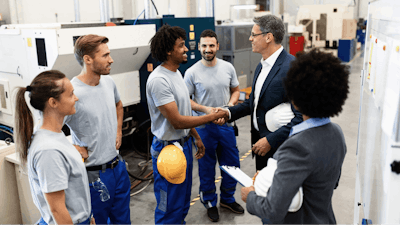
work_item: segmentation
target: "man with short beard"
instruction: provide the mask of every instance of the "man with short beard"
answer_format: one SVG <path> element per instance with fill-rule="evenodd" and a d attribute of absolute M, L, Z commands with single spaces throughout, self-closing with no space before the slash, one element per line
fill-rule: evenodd
<path fill-rule="evenodd" d="M 107 224 L 108 220 L 113 224 L 130 224 L 130 183 L 124 160 L 117 152 L 121 144 L 122 134 L 123 106 L 116 86 L 112 78 L 108 75 L 110 71 L 113 60 L 110 55 L 110 51 L 107 45 L 108 41 L 107 37 L 90 34 L 79 37 L 75 44 L 75 56 L 77 60 L 82 67 L 82 72 L 71 80 L 76 95 L 80 101 L 76 103 L 76 114 L 66 117 L 65 122 L 70 128 L 74 146 L 75 146 L 85 160 L 86 168 L 88 174 L 91 197 L 92 210 L 97 224 Z"/>
<path fill-rule="evenodd" d="M 195 115 L 204 115 L 212 111 L 214 107 L 232 106 L 236 104 L 240 95 L 239 88 L 239 83 L 233 65 L 215 57 L 219 47 L 216 33 L 211 30 L 206 30 L 201 33 L 198 47 L 203 58 L 186 71 L 184 79 L 189 91 L 189 94 L 194 96 L 194 100 L 191 100 L 191 105 Z M 199 160 L 200 194 L 201 201 L 207 209 L 208 218 L 215 223 L 219 220 L 219 214 L 216 206 L 218 198 L 216 193 L 215 178 L 215 169 L 216 161 L 218 160 L 219 165 L 224 165 L 240 167 L 239 158 L 234 129 L 230 123 L 226 123 L 220 126 L 213 123 L 208 123 L 196 128 L 205 146 L 205 156 Z M 244 209 L 236 202 L 234 197 L 237 181 L 231 177 L 225 172 L 221 170 L 222 180 L 220 191 L 220 206 L 231 210 L 232 212 L 240 214 L 244 213 Z"/>

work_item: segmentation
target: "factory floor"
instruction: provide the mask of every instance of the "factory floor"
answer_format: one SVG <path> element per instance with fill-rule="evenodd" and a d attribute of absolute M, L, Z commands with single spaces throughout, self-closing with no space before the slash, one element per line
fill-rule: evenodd
<path fill-rule="evenodd" d="M 347 146 L 347 152 L 342 169 L 342 173 L 339 186 L 334 192 L 333 199 L 333 207 L 336 218 L 337 224 L 353 224 L 353 219 L 355 186 L 356 164 L 356 155 L 358 123 L 360 84 L 360 71 L 362 68 L 363 57 L 358 55 L 349 64 L 351 73 L 350 78 L 350 92 L 342 113 L 337 117 L 331 118 L 332 122 L 339 124 L 344 132 Z M 154 224 L 154 211 L 156 207 L 156 200 L 153 191 L 153 183 L 152 183 L 141 192 L 131 197 L 130 205 L 131 213 L 131 220 L 132 224 Z M 238 120 L 239 134 L 237 138 L 237 142 L 239 150 L 239 156 L 243 159 L 241 162 L 241 169 L 250 176 L 253 176 L 255 172 L 255 161 L 252 159 L 251 154 L 247 155 L 250 149 L 251 144 L 250 139 L 250 117 L 248 116 Z M 193 164 L 193 180 L 190 210 L 186 218 L 187 224 L 212 224 L 207 215 L 207 211 L 200 201 L 198 195 L 199 185 L 198 164 L 195 158 Z M 220 207 L 218 202 L 217 206 L 219 211 L 220 217 L 218 224 L 260 224 L 261 220 L 257 217 L 249 214 L 247 211 L 243 214 L 235 214 L 228 210 Z M 121 153 L 127 161 L 129 165 L 129 170 L 137 174 L 140 168 L 136 165 L 142 161 L 143 156 L 139 156 L 133 152 L 125 151 Z M 245 208 L 246 204 L 241 200 L 240 193 L 241 185 L 238 183 L 235 195 L 236 201 Z M 148 184 L 148 181 L 144 181 L 134 188 L 131 193 L 137 192 Z M 143 172 L 144 176 L 152 170 L 151 165 Z M 216 181 L 217 192 L 219 193 L 220 180 Z M 216 179 L 221 175 L 218 169 Z"/>

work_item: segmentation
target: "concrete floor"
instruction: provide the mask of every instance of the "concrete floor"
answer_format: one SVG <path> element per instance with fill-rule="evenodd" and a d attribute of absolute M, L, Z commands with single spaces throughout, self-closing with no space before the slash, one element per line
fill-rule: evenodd
<path fill-rule="evenodd" d="M 356 155 L 360 86 L 360 71 L 362 68 L 362 57 L 357 57 L 349 64 L 351 73 L 350 78 L 350 93 L 343 109 L 343 111 L 338 117 L 332 118 L 332 122 L 339 124 L 343 131 L 346 139 L 347 147 L 347 152 L 342 169 L 341 179 L 338 187 L 335 191 L 333 197 L 333 207 L 338 224 L 352 224 L 353 220 L 356 166 Z M 154 224 L 154 211 L 156 206 L 156 202 L 153 190 L 153 182 L 148 187 L 138 194 L 131 197 L 131 218 L 132 224 Z M 197 159 L 194 159 L 192 194 L 192 205 L 186 218 L 187 224 L 210 224 L 212 223 L 207 216 L 206 210 L 198 198 L 199 183 Z M 260 224 L 261 220 L 257 217 L 251 215 L 247 212 L 241 215 L 235 214 L 226 209 L 220 208 L 218 203 L 220 218 L 219 224 Z M 239 151 L 239 156 L 241 157 L 250 150 L 250 117 L 248 116 L 236 121 L 239 128 L 239 134 L 237 140 Z M 144 159 L 138 159 L 138 155 L 132 152 L 120 152 L 129 164 L 129 170 L 137 173 L 138 169 L 137 164 Z M 255 163 L 250 155 L 241 161 L 241 169 L 250 176 L 253 176 L 255 172 Z M 235 195 L 236 201 L 245 208 L 245 203 L 241 200 L 240 193 L 241 185 L 238 183 Z M 132 193 L 136 192 L 146 185 L 148 181 L 142 183 L 133 189 Z M 147 174 L 151 169 L 151 164 L 144 173 Z M 216 182 L 218 193 L 220 182 Z M 217 179 L 219 176 L 219 171 L 217 170 Z"/>

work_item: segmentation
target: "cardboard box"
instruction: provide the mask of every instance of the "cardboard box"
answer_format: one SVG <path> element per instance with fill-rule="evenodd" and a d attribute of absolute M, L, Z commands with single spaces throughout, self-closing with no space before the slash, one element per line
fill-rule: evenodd
<path fill-rule="evenodd" d="M 342 39 L 354 39 L 356 36 L 357 25 L 357 21 L 354 19 L 343 19 L 342 37 Z"/>

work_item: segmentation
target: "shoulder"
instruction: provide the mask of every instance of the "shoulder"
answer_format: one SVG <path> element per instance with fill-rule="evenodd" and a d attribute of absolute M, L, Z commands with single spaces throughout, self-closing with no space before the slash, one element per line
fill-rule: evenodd
<path fill-rule="evenodd" d="M 295 57 L 287 52 L 284 48 L 281 54 L 283 54 L 284 58 L 284 63 L 286 64 L 290 64 L 294 59 L 295 61 Z"/>
<path fill-rule="evenodd" d="M 219 64 L 224 67 L 228 67 L 229 69 L 233 69 L 234 71 L 234 67 L 231 63 L 221 59 L 217 59 Z"/>

